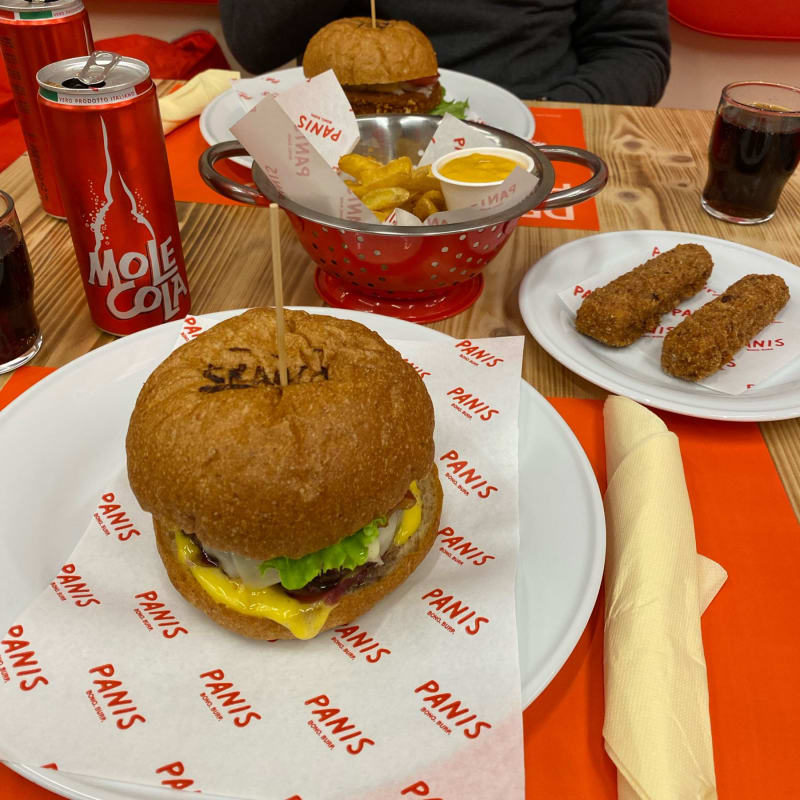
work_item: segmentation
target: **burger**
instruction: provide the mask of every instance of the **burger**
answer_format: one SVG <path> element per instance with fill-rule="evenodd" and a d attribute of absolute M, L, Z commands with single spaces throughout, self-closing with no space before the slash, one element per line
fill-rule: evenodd
<path fill-rule="evenodd" d="M 225 628 L 258 639 L 310 638 L 323 630 L 345 624 L 367 611 L 408 577 L 424 558 L 437 534 L 442 494 L 433 457 L 433 410 L 427 390 L 414 369 L 375 333 L 355 322 L 285 310 L 286 385 L 281 385 L 274 309 L 255 309 L 222 322 L 175 351 L 147 378 L 134 407 L 126 439 L 128 481 L 142 507 L 152 514 L 157 548 L 172 584 L 183 597 Z"/>
<path fill-rule="evenodd" d="M 439 82 L 437 58 L 431 42 L 420 30 L 409 22 L 396 20 L 376 20 L 374 28 L 370 17 L 336 19 L 318 31 L 309 41 L 303 57 L 303 72 L 308 79 L 332 68 L 356 115 L 390 113 L 429 114 L 443 101 L 443 90 Z"/>

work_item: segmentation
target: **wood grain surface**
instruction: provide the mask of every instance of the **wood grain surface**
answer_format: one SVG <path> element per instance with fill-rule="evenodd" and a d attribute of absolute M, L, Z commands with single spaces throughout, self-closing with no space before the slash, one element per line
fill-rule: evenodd
<path fill-rule="evenodd" d="M 800 174 L 793 175 L 784 191 L 775 219 L 763 225 L 737 227 L 709 217 L 700 207 L 699 196 L 706 174 L 706 147 L 713 113 L 699 110 L 581 105 L 588 148 L 606 160 L 610 174 L 609 184 L 597 199 L 601 231 L 645 229 L 677 230 L 714 236 L 751 246 L 800 265 Z M 185 203 L 177 204 L 193 302 L 194 314 L 273 303 L 268 209 Z M 47 216 L 40 207 L 27 156 L 23 156 L 0 174 L 0 187 L 14 196 L 34 267 L 36 306 L 45 340 L 34 364 L 59 366 L 113 339 L 91 323 L 66 223 Z M 555 247 L 593 232 L 557 229 L 520 227 L 484 273 L 486 286 L 479 300 L 467 311 L 431 326 L 459 338 L 520 334 L 526 336 L 523 375 L 544 396 L 602 397 L 607 393 L 563 367 L 551 357 L 528 335 L 519 311 L 517 296 L 520 282 L 531 265 Z M 800 517 L 800 419 L 761 424 L 761 429 L 795 511 Z M 313 286 L 314 267 L 284 216 L 281 227 L 285 302 L 289 305 L 319 306 L 323 304 Z"/>

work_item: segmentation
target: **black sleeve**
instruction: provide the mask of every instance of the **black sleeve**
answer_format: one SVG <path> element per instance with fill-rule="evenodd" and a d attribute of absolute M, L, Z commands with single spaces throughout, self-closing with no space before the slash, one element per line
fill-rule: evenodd
<path fill-rule="evenodd" d="M 654 105 L 661 97 L 670 72 L 670 43 L 666 0 L 578 0 L 576 18 L 572 28 L 573 44 L 579 60 L 579 67 L 576 72 L 547 91 L 547 98 L 564 101 L 641 105 Z"/>
<path fill-rule="evenodd" d="M 345 0 L 220 0 L 219 5 L 222 27 L 226 42 L 233 55 L 247 71 L 258 74 L 268 71 L 302 55 L 308 41 L 316 31 L 332 20 L 342 15 Z"/>

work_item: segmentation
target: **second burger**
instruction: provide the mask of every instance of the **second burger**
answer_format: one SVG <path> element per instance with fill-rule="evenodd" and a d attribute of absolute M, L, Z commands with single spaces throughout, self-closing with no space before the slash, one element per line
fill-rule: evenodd
<path fill-rule="evenodd" d="M 379 114 L 390 113 L 427 114 L 432 112 L 443 100 L 443 90 L 439 82 L 437 58 L 431 42 L 421 31 L 409 22 L 398 20 L 377 20 L 374 28 L 370 17 L 354 17 L 335 20 L 322 28 L 309 41 L 303 57 L 304 75 L 309 78 L 331 69 L 345 92 L 355 114 Z"/>

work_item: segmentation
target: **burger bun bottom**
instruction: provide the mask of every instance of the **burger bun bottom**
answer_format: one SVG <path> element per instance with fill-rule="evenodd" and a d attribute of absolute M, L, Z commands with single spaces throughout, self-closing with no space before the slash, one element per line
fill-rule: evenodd
<path fill-rule="evenodd" d="M 384 562 L 365 584 L 346 593 L 333 609 L 320 632 L 346 624 L 365 613 L 386 595 L 402 583 L 420 564 L 430 549 L 437 534 L 442 501 L 442 491 L 435 465 L 426 477 L 418 482 L 422 498 L 423 509 L 420 527 L 401 547 L 389 549 L 384 556 Z M 154 517 L 157 548 L 173 586 L 189 602 L 222 626 L 247 637 L 268 640 L 295 638 L 287 628 L 269 619 L 241 614 L 215 601 L 199 584 L 189 570 L 177 557 L 174 536 L 168 524 Z"/>

